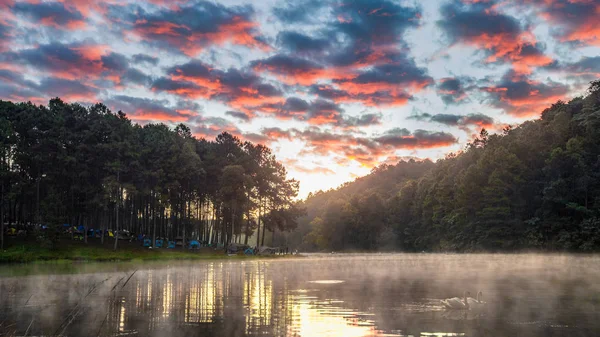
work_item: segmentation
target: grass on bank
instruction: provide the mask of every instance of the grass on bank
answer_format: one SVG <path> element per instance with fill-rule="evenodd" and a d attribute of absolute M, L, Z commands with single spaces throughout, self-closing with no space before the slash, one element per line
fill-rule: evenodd
<path fill-rule="evenodd" d="M 130 261 L 135 260 L 148 261 L 171 260 L 192 260 L 244 258 L 251 258 L 252 256 L 237 255 L 233 256 L 228 256 L 223 249 L 204 248 L 193 251 L 181 248 L 171 249 L 162 248 L 158 249 L 150 249 L 141 247 L 138 243 L 119 242 L 119 248 L 114 252 L 113 247 L 114 240 L 102 244 L 95 242 L 84 243 L 67 240 L 61 240 L 52 248 L 44 248 L 37 243 L 25 240 L 11 243 L 4 251 L 0 251 L 0 263 L 27 263 L 41 261 L 92 261 L 96 262 L 111 261 Z"/>

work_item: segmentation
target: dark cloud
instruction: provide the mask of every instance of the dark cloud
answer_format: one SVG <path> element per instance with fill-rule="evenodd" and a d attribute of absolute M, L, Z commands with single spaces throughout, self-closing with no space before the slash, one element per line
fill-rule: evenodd
<path fill-rule="evenodd" d="M 9 100 L 17 102 L 33 101 L 36 103 L 43 104 L 47 101 L 38 90 L 37 84 L 31 81 L 25 79 L 24 75 L 20 72 L 13 71 L 6 69 L 0 69 L 0 99 Z"/>
<path fill-rule="evenodd" d="M 322 54 L 330 47 L 331 43 L 327 38 L 317 38 L 296 32 L 290 31 L 283 31 L 278 34 L 277 39 L 278 45 L 292 53 L 309 55 L 314 54 Z"/>
<path fill-rule="evenodd" d="M 403 105 L 412 97 L 412 93 L 419 91 L 433 83 L 433 79 L 426 74 L 426 69 L 417 67 L 413 60 L 409 60 L 404 58 L 398 58 L 395 63 L 374 66 L 366 70 L 362 71 L 354 78 L 333 80 L 339 90 L 321 86 L 316 88 L 320 92 L 328 96 L 333 96 L 334 101 L 358 101 L 367 106 L 388 106 Z M 315 90 L 314 86 L 310 89 Z"/>
<path fill-rule="evenodd" d="M 582 84 L 587 84 L 587 82 L 594 80 L 600 77 L 600 56 L 586 57 L 585 56 L 575 62 L 564 62 L 562 63 L 556 62 L 544 69 L 551 71 L 563 72 L 570 78 L 574 79 Z"/>
<path fill-rule="evenodd" d="M 279 139 L 293 139 L 303 141 L 306 145 L 300 154 L 305 155 L 335 155 L 341 163 L 353 160 L 370 167 L 376 166 L 380 161 L 380 157 L 388 157 L 394 154 L 396 150 L 410 150 L 451 146 L 459 141 L 450 133 L 419 130 L 412 132 L 403 128 L 396 128 L 388 130 L 382 135 L 370 137 L 362 137 L 347 133 L 333 133 L 314 126 L 303 130 L 293 128 L 286 130 L 279 128 L 263 128 L 260 132 L 272 141 Z"/>
<path fill-rule="evenodd" d="M 279 20 L 287 24 L 296 23 L 308 23 L 317 21 L 318 15 L 318 11 L 326 5 L 326 1 L 314 0 L 301 0 L 293 1 L 287 0 L 284 4 L 273 8 L 272 12 Z"/>
<path fill-rule="evenodd" d="M 122 95 L 118 95 L 112 97 L 106 101 L 107 106 L 108 106 L 114 110 L 119 110 L 125 112 L 130 119 L 141 123 L 150 121 L 161 122 L 182 122 L 187 121 L 195 115 L 190 110 L 182 109 L 178 109 L 175 107 L 171 107 L 169 101 L 165 100 L 160 100 Z"/>
<path fill-rule="evenodd" d="M 568 86 L 555 82 L 549 80 L 545 83 L 533 80 L 524 75 L 520 75 L 510 71 L 503 76 L 500 82 L 497 85 L 480 88 L 484 91 L 487 92 L 492 106 L 502 109 L 509 114 L 519 117 L 530 117 L 539 115 L 544 109 L 558 100 L 563 99 L 569 90 Z"/>
<path fill-rule="evenodd" d="M 96 100 L 98 89 L 83 84 L 79 81 L 59 78 L 45 78 L 40 81 L 38 88 L 40 92 L 44 93 L 46 97 L 59 97 L 66 101 L 73 101 L 88 102 Z"/>
<path fill-rule="evenodd" d="M 159 61 L 158 58 L 143 54 L 136 54 L 132 56 L 132 60 L 137 63 L 147 63 L 153 65 L 157 65 Z"/>
<path fill-rule="evenodd" d="M 145 86 L 150 85 L 151 81 L 152 83 L 152 78 L 146 74 L 137 69 L 133 68 L 128 68 L 125 72 L 120 78 L 121 82 L 137 84 Z"/>
<path fill-rule="evenodd" d="M 36 48 L 20 50 L 16 52 L 8 52 L 0 55 L 0 62 L 3 61 L 28 66 L 49 77 L 53 77 L 80 82 L 88 86 L 93 84 L 110 87 L 115 85 L 120 86 L 133 83 L 134 84 L 147 85 L 150 81 L 150 77 L 138 70 L 130 67 L 130 59 L 122 54 L 109 51 L 105 46 L 88 43 L 63 44 L 58 42 L 40 45 Z"/>
<path fill-rule="evenodd" d="M 550 22 L 552 34 L 561 42 L 568 42 L 580 46 L 593 45 L 600 46 L 600 27 L 598 24 L 598 2 L 593 0 L 587 1 L 561 0 L 525 0 L 523 4 L 533 4 L 538 6 L 542 9 L 541 14 L 542 18 Z"/>
<path fill-rule="evenodd" d="M 0 53 L 3 52 L 8 51 L 10 46 L 11 46 L 12 35 L 12 31 L 10 26 L 0 20 Z"/>
<path fill-rule="evenodd" d="M 498 13 L 492 7 L 493 3 L 478 3 L 466 4 L 460 1 L 452 1 L 440 7 L 440 12 L 443 19 L 437 22 L 438 26 L 443 29 L 450 39 L 452 43 L 461 42 L 470 42 L 488 38 L 499 37 L 504 37 L 509 40 L 504 42 L 512 42 L 516 40 L 522 32 L 522 30 L 518 20 L 510 16 Z"/>
<path fill-rule="evenodd" d="M 336 19 L 326 27 L 327 35 L 334 43 L 327 58 L 327 62 L 337 67 L 363 67 L 374 64 L 382 64 L 389 63 L 392 58 L 406 47 L 404 40 L 404 33 L 410 28 L 419 27 L 421 12 L 420 7 L 404 6 L 399 3 L 386 0 L 356 0 L 358 1 L 345 2 L 332 7 L 332 15 Z"/>
<path fill-rule="evenodd" d="M 421 15 L 420 7 L 410 6 L 387 0 L 356 0 L 336 3 L 328 8 L 329 12 L 327 17 L 332 19 L 320 29 L 315 31 L 309 36 L 304 33 L 288 30 L 278 34 L 278 44 L 292 55 L 280 54 L 254 64 L 255 69 L 272 73 L 288 84 L 314 85 L 321 80 L 336 80 L 337 86 L 320 87 L 321 97 L 342 102 L 360 102 L 371 106 L 380 105 L 404 105 L 413 94 L 431 82 L 424 69 L 417 68 L 413 60 L 406 56 L 408 49 L 403 37 L 408 29 L 418 27 Z M 298 15 L 309 10 L 307 6 L 293 5 L 289 4 L 278 9 L 280 13 L 289 13 L 282 9 L 298 9 Z M 286 23 L 298 22 L 297 16 L 275 14 Z M 413 82 L 410 77 L 420 77 Z"/>
<path fill-rule="evenodd" d="M 593 57 L 583 57 L 578 61 L 570 64 L 565 68 L 570 72 L 578 74 L 591 74 L 600 75 L 600 56 L 595 56 Z"/>
<path fill-rule="evenodd" d="M 466 78 L 454 77 L 456 78 L 442 78 L 437 85 L 437 92 L 440 96 L 442 100 L 445 104 L 456 104 L 464 102 L 464 101 L 467 96 L 464 82 L 470 82 L 470 79 Z"/>
<path fill-rule="evenodd" d="M 165 91 L 170 93 L 188 98 L 200 98 L 205 97 L 208 93 L 207 89 L 190 82 L 184 81 L 180 81 L 172 80 L 168 78 L 163 77 L 157 79 L 153 82 L 151 87 L 153 91 Z"/>
<path fill-rule="evenodd" d="M 357 0 L 346 2 L 337 6 L 333 6 L 332 10 L 337 20 L 333 27 L 339 32 L 343 33 L 355 42 L 364 43 L 371 43 L 377 45 L 387 45 L 391 43 L 399 42 L 402 38 L 402 34 L 409 28 L 418 27 L 421 14 L 421 8 L 409 6 L 404 6 L 397 2 L 386 0 Z"/>
<path fill-rule="evenodd" d="M 217 117 L 210 117 L 206 118 L 203 118 L 199 123 L 192 127 L 192 132 L 196 137 L 207 138 L 214 138 L 223 132 L 227 132 L 236 136 L 242 136 L 242 132 L 232 123 L 223 118 Z"/>
<path fill-rule="evenodd" d="M 35 48 L 6 53 L 2 57 L 12 63 L 29 65 L 35 68 L 39 71 L 44 71 L 58 77 L 73 79 L 83 78 L 91 75 L 100 73 L 102 70 L 102 64 L 101 57 L 105 51 L 96 45 L 74 44 L 63 44 L 56 42 L 48 44 L 43 44 Z"/>
<path fill-rule="evenodd" d="M 345 118 L 343 123 L 345 127 L 349 128 L 358 127 L 364 127 L 373 125 L 377 125 L 381 124 L 381 119 L 382 115 L 379 113 L 366 113 L 368 114 L 363 114 L 357 117 L 349 116 Z"/>
<path fill-rule="evenodd" d="M 98 88 L 74 80 L 52 77 L 44 77 L 37 83 L 26 79 L 21 72 L 4 69 L 0 69 L 0 98 L 16 101 L 31 101 L 37 104 L 45 104 L 50 98 L 59 97 L 66 101 L 88 102 L 95 101 L 100 91 Z"/>
<path fill-rule="evenodd" d="M 440 11 L 442 19 L 437 22 L 438 26 L 445 32 L 451 44 L 461 43 L 481 48 L 486 51 L 487 59 L 484 61 L 488 63 L 499 62 L 512 63 L 515 71 L 527 74 L 531 72 L 531 68 L 550 64 L 553 60 L 542 53 L 543 45 L 536 43 L 531 33 L 523 28 L 518 20 L 511 16 L 497 12 L 495 2 L 479 2 L 465 3 L 455 0 L 441 6 Z"/>
<path fill-rule="evenodd" d="M 335 124 L 339 125 L 343 123 L 344 120 L 342 115 L 344 111 L 339 105 L 331 101 L 317 99 L 311 103 L 308 115 L 306 119 L 309 123 L 317 125 L 330 124 Z"/>
<path fill-rule="evenodd" d="M 126 27 L 148 43 L 167 49 L 175 49 L 189 56 L 194 56 L 209 46 L 228 42 L 253 48 L 269 48 L 259 36 L 256 30 L 257 24 L 253 21 L 254 11 L 251 5 L 226 7 L 220 4 L 207 1 L 195 1 L 190 3 L 182 4 L 175 7 L 169 6 L 161 7 L 157 10 L 147 11 L 141 7 L 132 5 L 125 7 L 129 12 L 121 18 L 116 19 L 115 23 L 124 23 Z"/>
<path fill-rule="evenodd" d="M 167 69 L 167 73 L 171 78 L 163 77 L 155 80 L 152 85 L 153 91 L 165 91 L 186 98 L 201 99 L 210 99 L 220 101 L 238 111 L 245 112 L 248 116 L 252 116 L 257 107 L 270 105 L 275 106 L 282 104 L 285 100 L 282 91 L 253 73 L 232 68 L 225 71 L 212 67 L 199 61 L 190 61 L 190 62 Z"/>
<path fill-rule="evenodd" d="M 109 70 L 113 71 L 122 72 L 126 71 L 129 67 L 129 61 L 127 57 L 121 54 L 112 52 L 110 54 L 101 56 L 100 59 L 105 70 Z"/>
<path fill-rule="evenodd" d="M 397 64 L 388 64 L 375 66 L 362 72 L 356 77 L 349 80 L 340 80 L 336 83 L 352 83 L 360 85 L 370 85 L 374 84 L 383 86 L 386 90 L 388 85 L 413 86 L 417 87 L 424 86 L 432 83 L 433 79 L 426 75 L 426 70 L 423 68 L 417 68 L 413 61 L 404 59 L 399 61 Z"/>
<path fill-rule="evenodd" d="M 298 84 L 309 85 L 321 79 L 331 78 L 333 73 L 325 67 L 309 60 L 288 55 L 278 54 L 262 60 L 258 60 L 251 62 L 250 66 L 258 72 L 267 71 L 273 74 L 286 83 L 293 85 Z"/>
<path fill-rule="evenodd" d="M 475 113 L 466 115 L 446 114 L 439 114 L 433 115 L 426 113 L 419 114 L 415 114 L 407 118 L 421 121 L 425 121 L 439 123 L 444 125 L 457 127 L 463 130 L 470 132 L 470 129 L 475 126 L 481 128 L 487 128 L 489 129 L 494 127 L 496 123 L 493 118 L 481 113 Z"/>
<path fill-rule="evenodd" d="M 57 2 L 41 2 L 37 3 L 23 2 L 16 2 L 12 8 L 12 11 L 27 18 L 36 23 L 60 29 L 71 30 L 82 29 L 85 25 L 85 18 L 80 12 L 72 8 L 66 8 L 64 4 Z"/>
<path fill-rule="evenodd" d="M 241 120 L 244 121 L 249 121 L 251 118 L 251 116 L 246 113 L 238 111 L 233 111 L 229 110 L 231 111 L 226 111 L 225 114 Z"/>
<path fill-rule="evenodd" d="M 266 104 L 256 107 L 256 110 L 267 114 L 271 114 L 280 119 L 293 119 L 307 122 L 312 125 L 331 125 L 335 127 L 350 129 L 351 128 L 380 124 L 381 114 L 370 113 L 361 115 L 357 117 L 345 115 L 345 110 L 338 104 L 332 101 L 319 98 L 310 102 L 297 97 L 288 97 L 283 104 Z"/>
<path fill-rule="evenodd" d="M 454 135 L 444 132 L 435 132 L 423 130 L 417 130 L 413 133 L 406 134 L 404 131 L 400 134 L 388 133 L 374 139 L 378 143 L 385 146 L 389 146 L 395 149 L 434 148 L 448 146 L 457 143 L 458 141 Z"/>
<path fill-rule="evenodd" d="M 384 134 L 384 136 L 394 136 L 405 137 L 411 135 L 411 132 L 408 130 L 409 129 L 396 127 L 396 128 L 391 129 L 387 130 Z"/>
<path fill-rule="evenodd" d="M 287 98 L 285 103 L 282 108 L 285 111 L 293 114 L 294 113 L 298 113 L 298 112 L 302 113 L 306 112 L 310 109 L 310 105 L 305 100 L 295 97 L 289 97 L 291 98 Z"/>

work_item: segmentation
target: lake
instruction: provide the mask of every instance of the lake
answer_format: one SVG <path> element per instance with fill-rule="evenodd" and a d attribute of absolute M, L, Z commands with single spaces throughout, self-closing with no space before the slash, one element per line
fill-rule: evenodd
<path fill-rule="evenodd" d="M 600 336 L 600 257 L 579 255 L 389 254 L 336 254 L 262 260 L 243 260 L 138 264 L 99 264 L 0 266 L 0 335 L 8 336 L 339 336 Z M 474 296 L 482 290 L 485 306 L 476 311 L 447 311 L 440 303 L 441 299 L 463 295 L 466 290 Z"/>

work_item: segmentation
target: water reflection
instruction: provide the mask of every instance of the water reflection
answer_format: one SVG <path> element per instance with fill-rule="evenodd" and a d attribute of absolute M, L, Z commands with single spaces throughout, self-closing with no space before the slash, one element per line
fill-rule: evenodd
<path fill-rule="evenodd" d="M 388 256 L 344 256 L 265 261 L 190 263 L 71 275 L 44 275 L 0 278 L 0 335 L 12 336 L 27 335 L 100 336 L 341 336 L 527 336 L 575 334 L 581 336 L 597 336 L 600 326 L 596 316 L 600 313 L 599 259 L 594 257 L 539 257 L 521 256 L 519 265 L 513 262 L 514 257 L 490 256 L 445 256 L 392 255 Z M 483 291 L 490 306 L 483 312 L 445 312 L 439 302 L 441 298 L 459 295 L 465 288 Z M 454 271 L 462 265 L 460 274 Z M 466 258 L 469 267 L 463 265 Z"/>

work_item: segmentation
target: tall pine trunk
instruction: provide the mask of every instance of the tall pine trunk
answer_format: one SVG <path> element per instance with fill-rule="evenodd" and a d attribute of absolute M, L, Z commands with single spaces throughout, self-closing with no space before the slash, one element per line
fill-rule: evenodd
<path fill-rule="evenodd" d="M 115 238 L 114 247 L 113 249 L 116 250 L 118 246 L 118 242 L 119 220 L 119 210 L 120 196 L 119 177 L 119 173 L 121 172 L 117 172 L 117 199 L 115 207 L 115 225 L 116 229 L 114 233 L 113 233 Z"/>
<path fill-rule="evenodd" d="M 0 251 L 4 251 L 4 171 L 5 157 L 5 153 L 3 153 L 1 165 L 2 165 L 1 169 L 2 175 L 0 183 L 1 184 L 0 205 Z"/>

